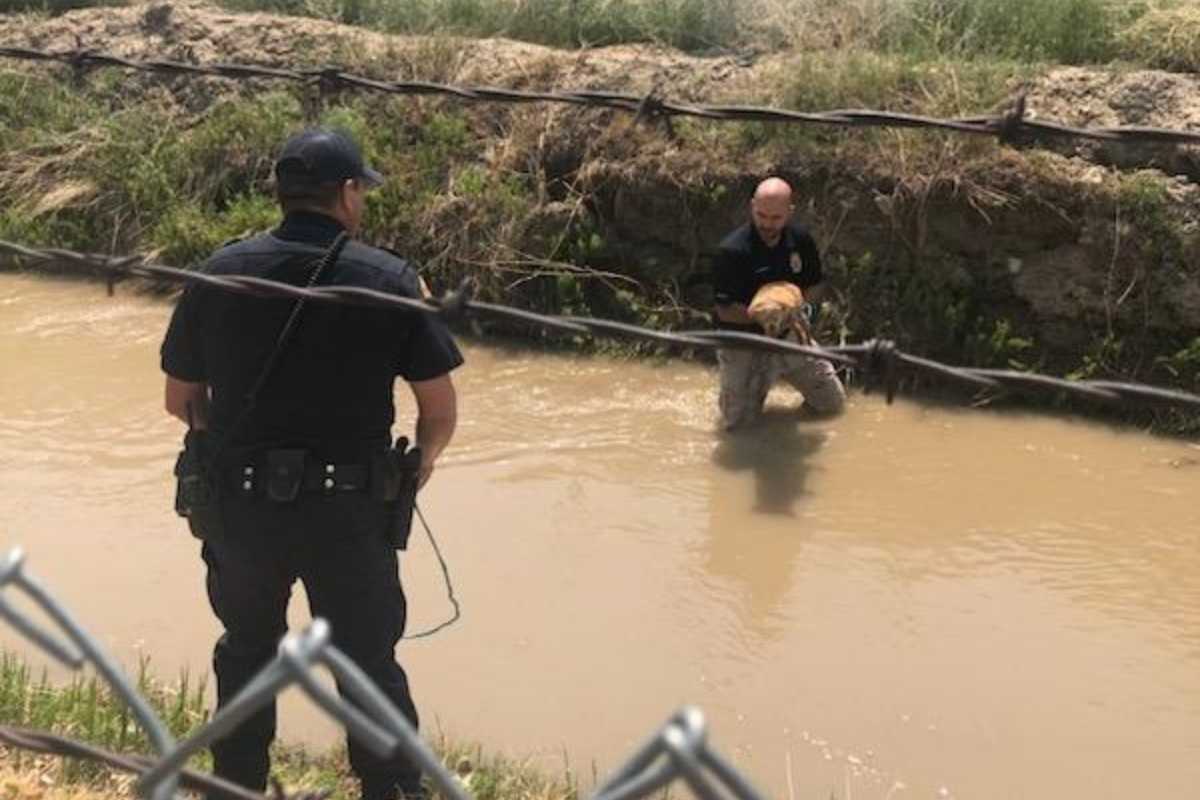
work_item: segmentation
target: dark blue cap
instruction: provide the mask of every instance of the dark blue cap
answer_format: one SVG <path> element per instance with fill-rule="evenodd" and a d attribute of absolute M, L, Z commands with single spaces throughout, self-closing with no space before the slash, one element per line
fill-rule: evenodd
<path fill-rule="evenodd" d="M 275 164 L 276 182 L 281 192 L 312 189 L 321 185 L 351 179 L 363 180 L 368 186 L 377 186 L 383 182 L 383 176 L 365 164 L 360 148 L 346 132 L 334 129 L 309 128 L 293 136 L 285 143 Z"/>

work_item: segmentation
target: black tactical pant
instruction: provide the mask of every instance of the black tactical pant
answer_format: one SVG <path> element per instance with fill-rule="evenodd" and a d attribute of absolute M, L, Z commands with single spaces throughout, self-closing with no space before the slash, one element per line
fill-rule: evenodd
<path fill-rule="evenodd" d="M 395 660 L 394 649 L 405 626 L 406 603 L 399 580 L 396 552 L 385 536 L 387 520 L 384 504 L 360 492 L 328 496 L 302 494 L 293 503 L 281 504 L 262 499 L 224 498 L 222 512 L 225 530 L 220 538 L 204 542 L 202 555 L 208 567 L 207 586 L 211 606 L 226 629 L 213 651 L 219 707 L 232 699 L 276 654 L 279 641 L 286 632 L 286 610 L 292 587 L 298 578 L 304 585 L 313 617 L 323 617 L 330 623 L 333 644 L 355 662 L 415 727 L 418 720 L 405 673 Z M 269 764 L 268 750 L 276 731 L 276 709 L 273 701 L 212 747 L 215 774 L 260 792 L 267 786 Z M 383 762 L 352 737 L 347 738 L 351 766 L 362 782 L 364 800 L 389 800 L 402 792 L 407 796 L 419 795 L 420 771 L 403 756 Z"/>

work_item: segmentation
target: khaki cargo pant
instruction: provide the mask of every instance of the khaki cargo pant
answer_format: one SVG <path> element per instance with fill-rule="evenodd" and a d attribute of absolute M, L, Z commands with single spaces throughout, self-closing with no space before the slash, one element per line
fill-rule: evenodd
<path fill-rule="evenodd" d="M 806 406 L 819 414 L 832 416 L 842 411 L 845 403 L 845 391 L 829 361 L 800 355 L 788 355 L 729 349 L 718 350 L 720 381 L 719 407 L 723 427 L 728 430 L 753 422 L 760 415 L 769 390 L 776 380 L 782 379 L 803 394 Z"/>

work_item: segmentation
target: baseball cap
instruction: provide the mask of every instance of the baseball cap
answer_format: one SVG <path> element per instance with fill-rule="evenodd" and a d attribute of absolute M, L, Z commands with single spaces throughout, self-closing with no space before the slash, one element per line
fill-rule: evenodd
<path fill-rule="evenodd" d="M 310 128 L 294 135 L 286 141 L 275 163 L 276 182 L 281 191 L 310 189 L 323 184 L 350 179 L 362 179 L 370 188 L 383 183 L 383 175 L 365 164 L 360 148 L 350 135 L 340 129 Z"/>

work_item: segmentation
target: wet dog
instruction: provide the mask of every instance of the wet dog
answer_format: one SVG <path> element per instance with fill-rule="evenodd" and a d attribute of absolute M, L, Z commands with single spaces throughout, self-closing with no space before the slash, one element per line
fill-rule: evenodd
<path fill-rule="evenodd" d="M 784 281 L 777 281 L 764 285 L 757 291 L 748 308 L 749 317 L 764 329 L 767 335 L 774 338 L 791 339 L 797 343 L 807 345 L 813 342 L 808 321 L 803 312 L 804 297 L 802 291 L 794 284 Z"/>

